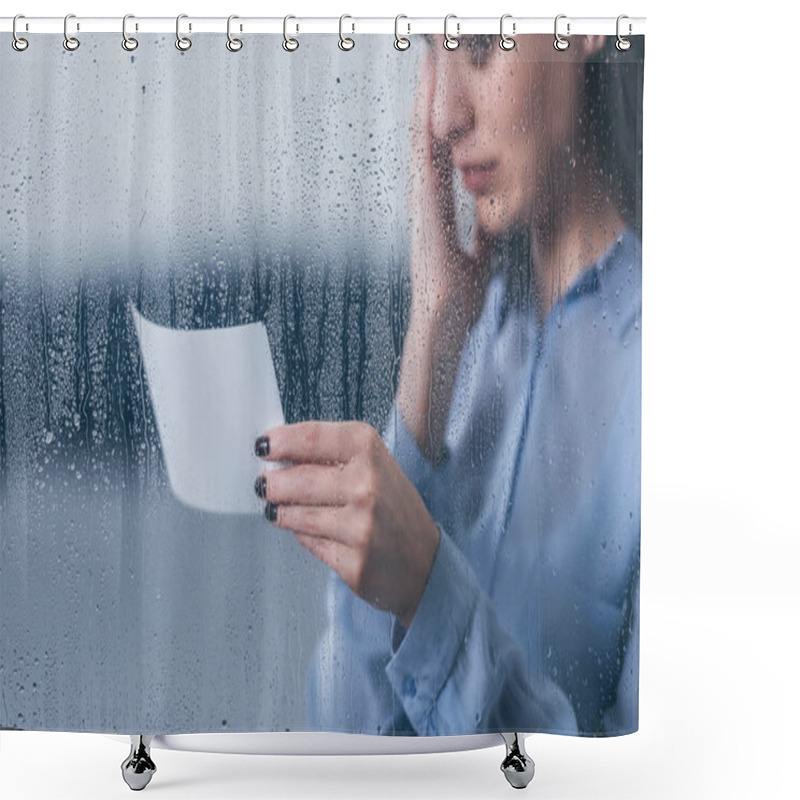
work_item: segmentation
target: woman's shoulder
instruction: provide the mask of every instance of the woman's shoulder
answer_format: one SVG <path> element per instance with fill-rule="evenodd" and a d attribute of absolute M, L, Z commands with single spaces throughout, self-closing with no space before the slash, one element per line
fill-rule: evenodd
<path fill-rule="evenodd" d="M 642 289 L 641 241 L 632 229 L 626 228 L 614 241 L 594 267 L 598 305 L 603 309 L 609 332 L 621 343 L 627 342 L 631 334 L 639 332 L 641 327 Z"/>
<path fill-rule="evenodd" d="M 544 345 L 546 368 L 552 372 L 564 394 L 570 398 L 566 404 L 573 408 L 593 409 L 602 416 L 610 412 L 619 404 L 622 394 L 639 383 L 641 376 L 641 325 L 642 303 L 641 280 L 641 243 L 632 230 L 628 230 L 619 235 L 592 268 L 588 269 L 563 302 L 560 318 L 549 328 Z"/>

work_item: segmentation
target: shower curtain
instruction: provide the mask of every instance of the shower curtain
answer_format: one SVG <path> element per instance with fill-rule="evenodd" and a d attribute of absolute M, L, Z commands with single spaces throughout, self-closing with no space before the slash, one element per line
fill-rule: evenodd
<path fill-rule="evenodd" d="M 388 735 L 442 735 L 516 731 L 602 736 L 630 733 L 638 728 L 641 344 L 641 136 L 643 36 L 621 51 L 613 35 L 573 37 L 565 50 L 541 34 L 516 35 L 514 48 L 498 47 L 498 35 L 463 35 L 451 51 L 439 35 L 414 36 L 403 50 L 391 35 L 355 35 L 348 50 L 335 33 L 307 36 L 290 52 L 280 34 L 245 35 L 240 50 L 229 50 L 226 34 L 200 33 L 184 51 L 170 34 L 141 34 L 136 50 L 121 49 L 119 34 L 86 32 L 72 51 L 58 34 L 38 34 L 24 52 L 0 47 L 0 160 L 0 727 L 30 730 L 115 732 L 334 731 Z"/>

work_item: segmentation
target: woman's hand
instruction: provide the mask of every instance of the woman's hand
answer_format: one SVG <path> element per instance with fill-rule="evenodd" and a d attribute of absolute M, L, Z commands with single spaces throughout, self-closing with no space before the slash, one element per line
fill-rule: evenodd
<path fill-rule="evenodd" d="M 476 251 L 471 256 L 460 245 L 457 234 L 452 183 L 451 138 L 437 141 L 432 134 L 431 118 L 437 77 L 435 60 L 427 53 L 417 92 L 411 128 L 411 173 L 409 184 L 411 283 L 411 304 L 397 390 L 398 406 L 422 453 L 434 464 L 438 464 L 444 455 L 445 430 L 451 404 L 453 388 L 468 327 L 473 324 L 483 305 L 490 275 L 488 238 L 481 229 L 475 231 Z"/>
<path fill-rule="evenodd" d="M 412 305 L 415 309 L 425 308 L 430 312 L 440 312 L 447 306 L 460 306 L 463 314 L 469 316 L 480 310 L 489 278 L 489 239 L 482 229 L 475 230 L 475 254 L 468 254 L 461 246 L 458 239 L 452 181 L 453 168 L 451 157 L 452 138 L 435 139 L 432 129 L 432 115 L 437 112 L 433 102 L 436 96 L 437 62 L 428 51 L 423 65 L 415 101 L 410 132 L 410 152 L 411 172 L 409 180 L 408 203 L 410 222 Z"/>
<path fill-rule="evenodd" d="M 277 507 L 275 525 L 291 530 L 303 546 L 333 569 L 355 593 L 376 608 L 394 613 L 408 629 L 425 587 L 439 543 L 440 532 L 417 491 L 387 449 L 375 428 L 363 422 L 308 421 L 273 428 L 263 434 L 269 439 L 268 460 L 293 462 L 291 466 L 262 472 L 259 478 L 265 491 L 261 498 Z"/>

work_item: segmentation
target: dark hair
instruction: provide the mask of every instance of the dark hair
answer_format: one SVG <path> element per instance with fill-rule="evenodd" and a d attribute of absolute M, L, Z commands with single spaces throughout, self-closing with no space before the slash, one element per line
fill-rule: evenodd
<path fill-rule="evenodd" d="M 605 45 L 586 62 L 585 85 L 589 137 L 595 149 L 609 196 L 627 222 L 641 239 L 642 106 L 644 36 L 633 37 L 631 49 L 620 52 L 616 47 L 616 36 L 608 36 Z"/>

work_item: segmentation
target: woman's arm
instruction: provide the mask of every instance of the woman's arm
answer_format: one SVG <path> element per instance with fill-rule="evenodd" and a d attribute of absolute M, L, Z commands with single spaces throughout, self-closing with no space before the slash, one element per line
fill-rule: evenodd
<path fill-rule="evenodd" d="M 408 185 L 411 291 L 411 308 L 402 357 L 397 396 L 397 403 L 423 453 L 436 465 L 441 462 L 445 430 L 458 366 L 466 332 L 481 310 L 490 278 L 490 239 L 482 229 L 475 230 L 474 252 L 467 253 L 458 241 L 453 186 L 453 168 L 449 144 L 433 138 L 430 121 L 431 108 L 436 76 L 436 62 L 427 55 L 421 72 L 410 131 L 410 177 Z"/>
<path fill-rule="evenodd" d="M 442 530 L 438 552 L 425 591 L 412 624 L 406 632 L 397 619 L 392 632 L 392 657 L 386 667 L 386 674 L 412 725 L 419 735 L 542 730 L 563 733 L 577 733 L 577 722 L 571 703 L 562 689 L 545 676 L 529 673 L 527 657 L 519 643 L 501 626 L 494 602 L 480 587 L 472 567 L 447 533 Z"/>
<path fill-rule="evenodd" d="M 310 664 L 307 686 L 308 722 L 316 729 L 397 735 L 467 734 L 481 732 L 544 730 L 575 734 L 577 725 L 571 704 L 560 687 L 548 678 L 528 674 L 526 657 L 520 646 L 500 625 L 493 603 L 478 587 L 473 571 L 447 533 L 442 530 L 439 549 L 424 598 L 408 631 L 397 618 L 377 611 L 359 600 L 335 574 L 330 581 L 328 599 L 328 626 L 318 642 Z"/>
<path fill-rule="evenodd" d="M 473 306 L 459 307 L 455 302 L 441 303 L 441 307 L 423 308 L 421 301 L 412 306 L 404 344 L 395 406 L 402 415 L 422 454 L 437 467 L 445 458 L 445 430 L 452 398 L 452 394 L 468 325 L 473 322 L 477 310 Z"/>
<path fill-rule="evenodd" d="M 391 646 L 392 659 L 385 666 L 386 675 L 413 728 L 420 734 L 461 734 L 502 729 L 576 731 L 577 725 L 572 706 L 562 689 L 547 677 L 529 674 L 527 656 L 522 647 L 502 626 L 493 600 L 481 588 L 471 564 L 439 523 L 439 544 L 423 594 L 412 622 L 407 628 L 395 615 L 392 627 Z M 439 520 L 444 515 L 428 492 L 438 470 L 419 448 L 402 412 L 394 408 L 383 435 L 389 450 L 420 491 L 434 519 Z"/>

